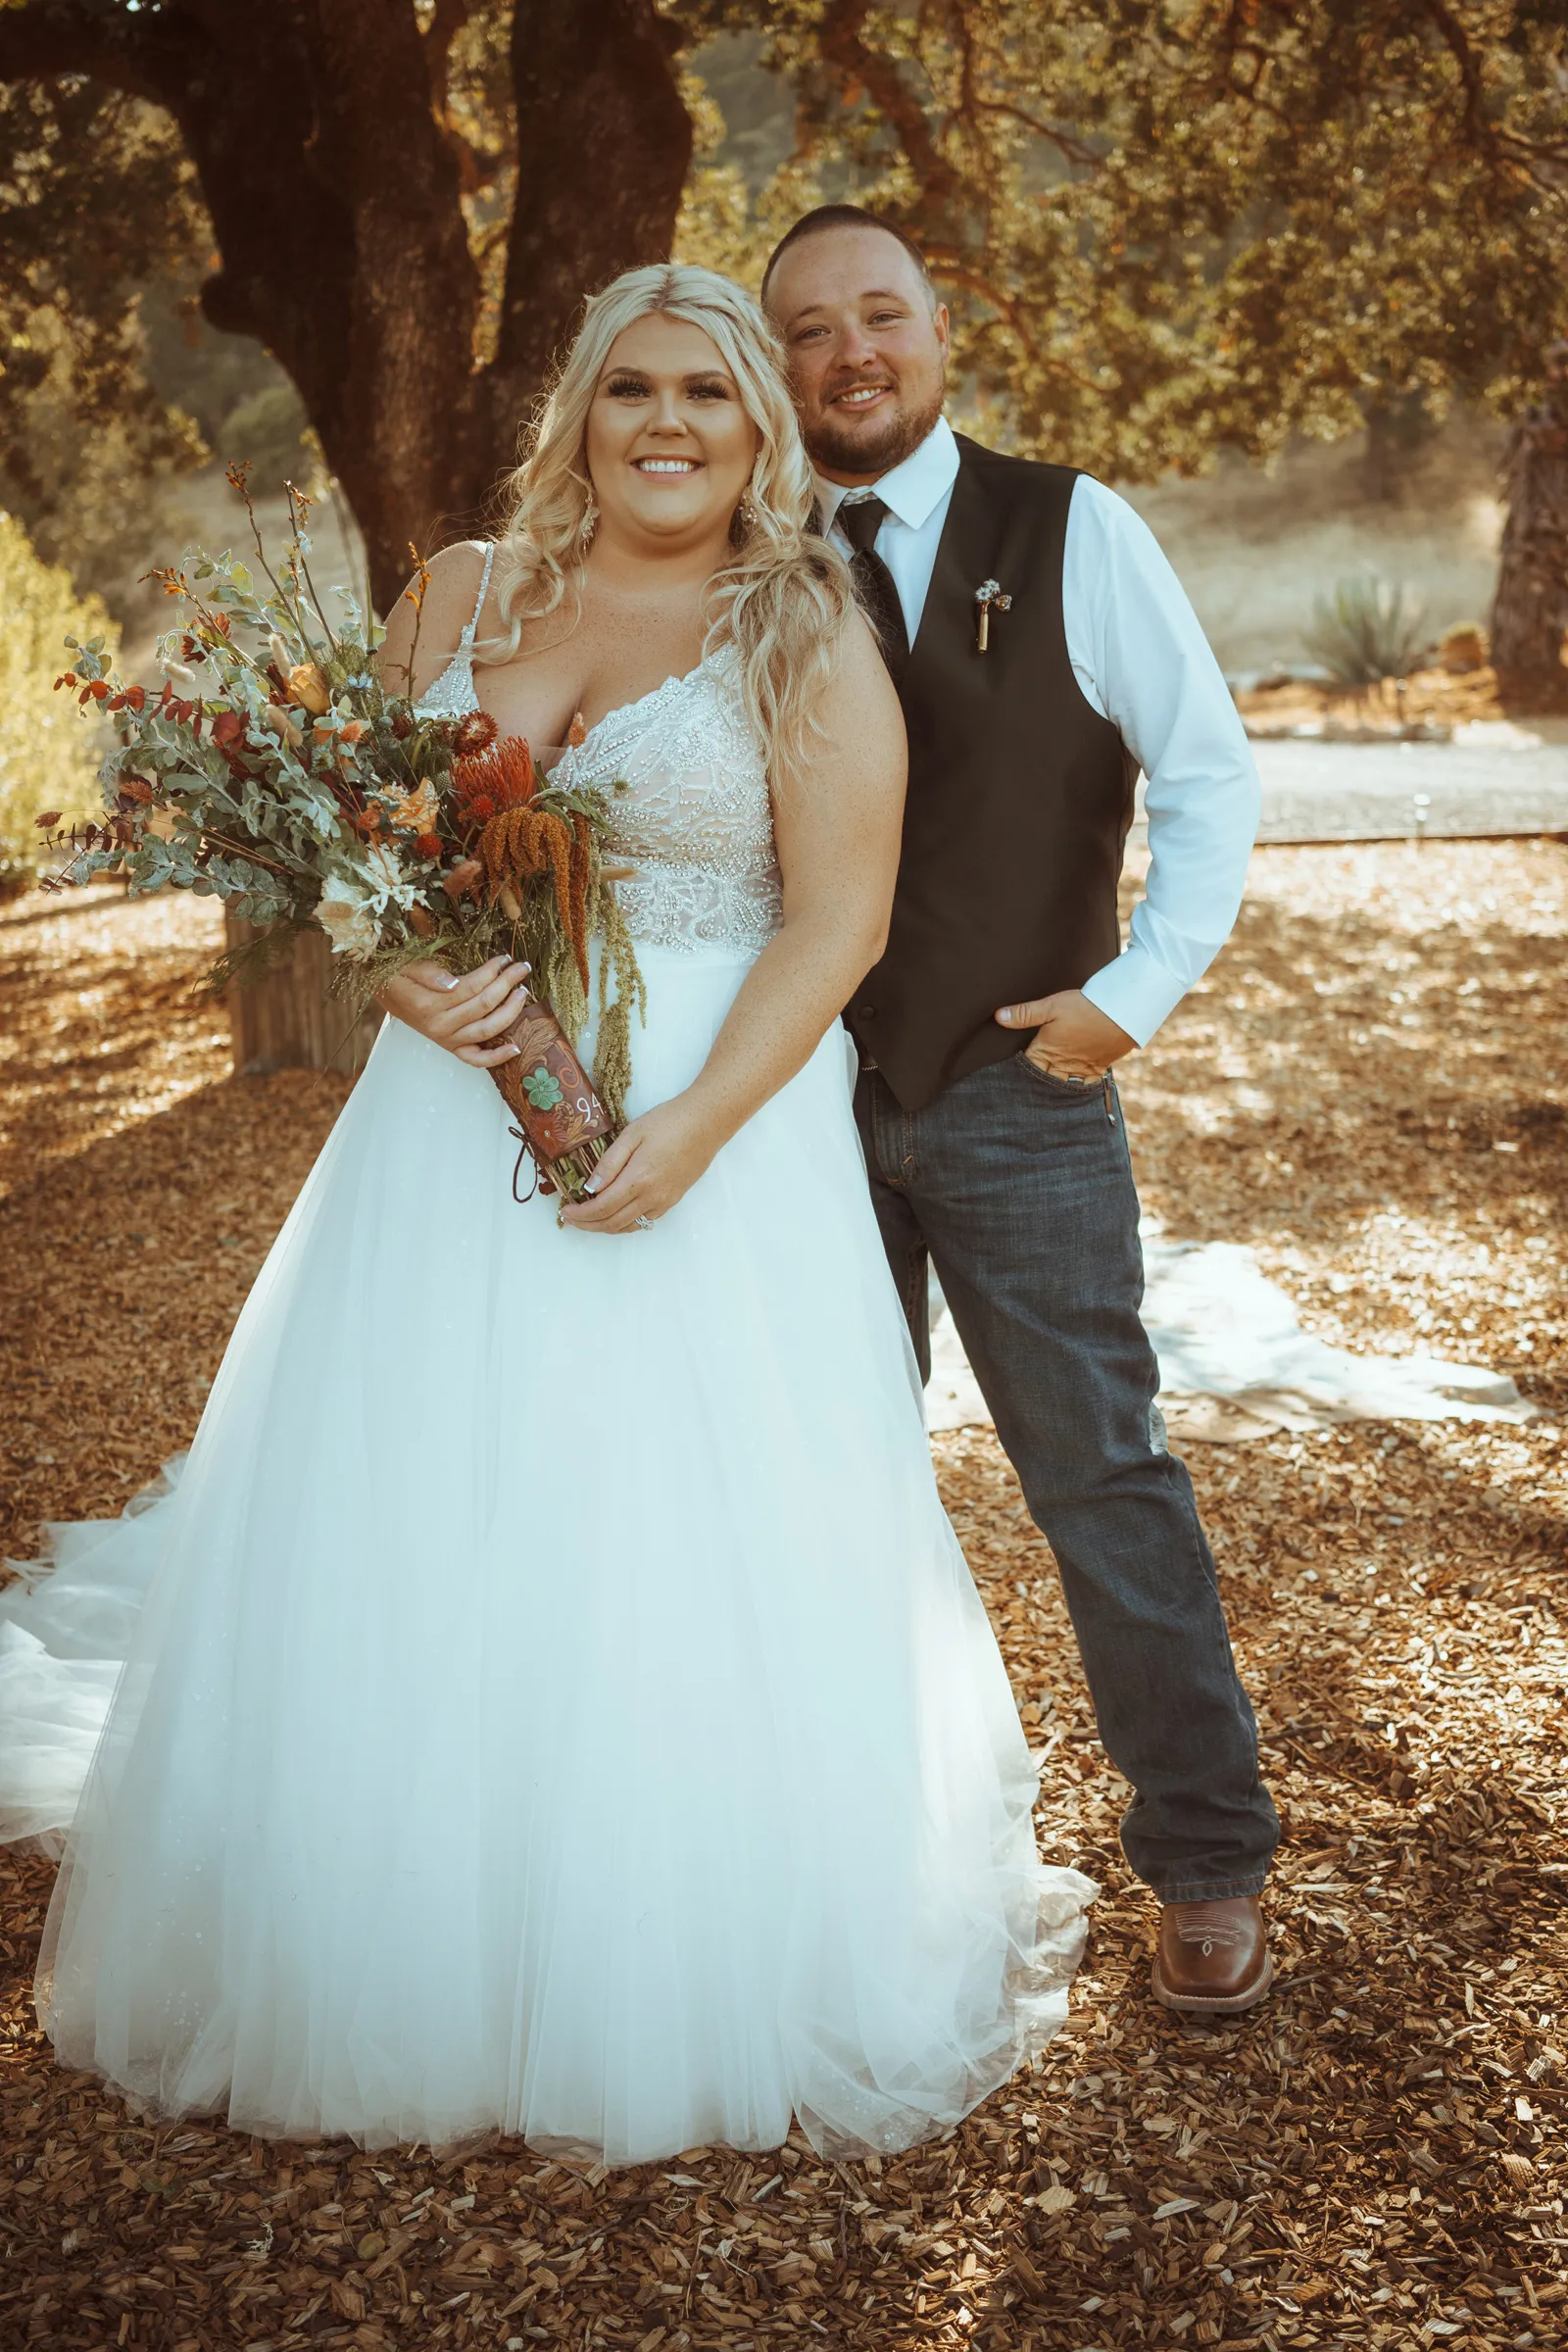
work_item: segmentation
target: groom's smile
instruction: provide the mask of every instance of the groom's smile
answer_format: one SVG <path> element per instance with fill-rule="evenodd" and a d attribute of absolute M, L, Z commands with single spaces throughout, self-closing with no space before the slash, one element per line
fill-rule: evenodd
<path fill-rule="evenodd" d="M 889 380 L 873 384 L 852 384 L 844 390 L 827 395 L 827 405 L 854 410 L 858 412 L 868 410 L 874 405 L 884 405 L 898 390 L 896 381 Z"/>

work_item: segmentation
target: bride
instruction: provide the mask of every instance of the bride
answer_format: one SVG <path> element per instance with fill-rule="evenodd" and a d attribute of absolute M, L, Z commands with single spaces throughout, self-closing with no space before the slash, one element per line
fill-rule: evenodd
<path fill-rule="evenodd" d="M 863 1182 L 839 1008 L 880 951 L 897 860 L 905 758 L 900 711 L 837 552 L 809 531 L 810 478 L 769 328 L 747 296 L 701 269 L 636 270 L 594 299 L 512 488 L 511 522 L 495 547 L 451 549 L 434 564 L 416 653 L 406 605 L 384 650 L 430 710 L 489 712 L 503 732 L 559 743 L 581 712 L 572 775 L 607 788 L 648 1004 L 634 1043 L 633 1117 L 581 1206 L 513 1202 L 508 1114 L 487 1077 L 527 977 L 503 961 L 466 979 L 416 968 L 387 990 L 388 1021 L 242 1312 L 186 1463 L 169 1491 L 123 1520 L 50 1531 L 50 1563 L 1 1602 L 0 1677 L 15 1700 L 0 1746 L 0 1804 L 11 1836 L 70 1828 L 37 1979 L 39 2012 L 60 2055 L 160 2115 L 216 2114 L 256 2134 L 443 2144 L 499 2130 L 549 2151 L 620 2165 L 715 2142 L 766 2149 L 798 2120 L 821 2151 L 897 2149 L 951 2127 L 1045 2041 L 1063 2015 L 1091 1883 L 1036 1858 L 1031 1764 L 994 1637 L 936 1495 L 906 1332 Z"/>

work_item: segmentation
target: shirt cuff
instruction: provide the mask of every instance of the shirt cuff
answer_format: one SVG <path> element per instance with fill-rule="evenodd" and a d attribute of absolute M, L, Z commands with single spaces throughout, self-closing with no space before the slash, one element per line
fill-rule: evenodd
<path fill-rule="evenodd" d="M 1186 986 L 1142 946 L 1136 942 L 1087 981 L 1081 993 L 1140 1045 L 1145 1047 L 1187 992 Z"/>

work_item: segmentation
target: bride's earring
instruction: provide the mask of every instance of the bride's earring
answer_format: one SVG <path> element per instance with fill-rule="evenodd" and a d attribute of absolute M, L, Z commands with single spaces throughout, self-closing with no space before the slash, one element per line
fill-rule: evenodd
<path fill-rule="evenodd" d="M 744 537 L 754 527 L 757 517 L 757 511 L 749 482 L 739 501 L 734 514 L 734 529 L 737 537 Z"/>
<path fill-rule="evenodd" d="M 579 535 L 582 549 L 585 554 L 591 545 L 599 522 L 599 511 L 591 487 L 579 525 Z"/>

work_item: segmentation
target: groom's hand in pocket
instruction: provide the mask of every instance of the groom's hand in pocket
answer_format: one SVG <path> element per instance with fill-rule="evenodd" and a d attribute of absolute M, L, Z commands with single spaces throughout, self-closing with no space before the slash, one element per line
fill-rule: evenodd
<path fill-rule="evenodd" d="M 1081 991 L 1067 990 L 1031 1002 L 1001 1008 L 994 1017 L 1005 1028 L 1033 1028 L 1036 1034 L 1025 1050 L 1026 1057 L 1047 1074 L 1091 1082 L 1100 1080 L 1112 1064 L 1134 1049 L 1137 1041 L 1095 1005 Z"/>

